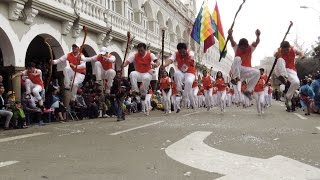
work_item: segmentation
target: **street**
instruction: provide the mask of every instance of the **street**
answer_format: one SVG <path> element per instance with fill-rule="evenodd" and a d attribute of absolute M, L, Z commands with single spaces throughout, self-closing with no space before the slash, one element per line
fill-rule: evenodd
<path fill-rule="evenodd" d="M 300 109 L 295 113 L 286 112 L 282 102 L 274 102 L 273 106 L 266 111 L 262 116 L 258 116 L 255 106 L 246 109 L 233 107 L 227 109 L 222 115 L 217 107 L 208 111 L 204 108 L 195 110 L 184 109 L 178 114 L 173 112 L 167 116 L 159 111 L 152 111 L 148 117 L 140 113 L 127 116 L 125 121 L 117 122 L 115 118 L 103 118 L 91 120 L 73 121 L 65 123 L 55 123 L 41 127 L 36 125 L 22 130 L 0 131 L 0 138 L 1 151 L 0 156 L 0 180 L 41 180 L 45 179 L 62 180 L 106 180 L 147 180 L 192 179 L 196 180 L 231 179 L 291 179 L 320 180 L 320 116 L 314 114 L 306 117 Z"/>

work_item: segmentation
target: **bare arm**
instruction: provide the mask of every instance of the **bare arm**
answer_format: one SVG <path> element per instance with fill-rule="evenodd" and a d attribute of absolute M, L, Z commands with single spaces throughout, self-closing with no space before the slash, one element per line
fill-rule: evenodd
<path fill-rule="evenodd" d="M 261 33 L 259 29 L 257 29 L 255 33 L 256 35 L 256 41 L 252 43 L 252 46 L 257 47 L 257 46 L 260 42 L 260 35 Z"/>
<path fill-rule="evenodd" d="M 236 46 L 236 42 L 234 41 L 233 34 L 232 36 L 233 31 L 234 30 L 230 29 L 228 31 L 228 36 L 231 43 L 232 47 Z"/>
<path fill-rule="evenodd" d="M 12 76 L 12 80 L 13 79 L 18 76 L 22 76 L 23 74 L 23 72 L 21 71 L 19 72 L 18 72 Z"/>

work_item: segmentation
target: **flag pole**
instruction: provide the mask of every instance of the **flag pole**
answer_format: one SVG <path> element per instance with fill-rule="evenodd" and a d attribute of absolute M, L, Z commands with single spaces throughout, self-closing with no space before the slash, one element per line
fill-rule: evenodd
<path fill-rule="evenodd" d="M 235 15 L 232 25 L 231 25 L 230 29 L 233 29 L 235 22 L 237 16 L 246 0 L 243 0 L 242 4 L 240 5 L 238 10 Z M 228 36 L 222 51 L 220 53 L 219 63 L 221 61 L 223 54 L 224 50 L 225 51 L 227 44 L 230 39 L 229 36 Z"/>

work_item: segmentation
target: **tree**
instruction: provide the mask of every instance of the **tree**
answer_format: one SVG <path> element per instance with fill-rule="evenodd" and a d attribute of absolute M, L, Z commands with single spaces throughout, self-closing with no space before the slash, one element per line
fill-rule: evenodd
<path fill-rule="evenodd" d="M 318 37 L 318 42 L 316 42 L 316 45 L 312 46 L 313 49 L 311 54 L 313 58 L 320 60 L 320 37 Z"/>

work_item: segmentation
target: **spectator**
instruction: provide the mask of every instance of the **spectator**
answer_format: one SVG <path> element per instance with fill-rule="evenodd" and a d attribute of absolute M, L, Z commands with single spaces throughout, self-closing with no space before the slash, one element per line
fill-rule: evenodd
<path fill-rule="evenodd" d="M 82 97 L 83 91 L 83 90 L 79 88 L 77 92 L 75 103 L 75 109 L 78 113 L 79 111 L 79 118 L 82 119 L 85 117 L 88 117 L 87 108 L 88 108 L 87 103 L 86 105 L 83 95 Z"/>
<path fill-rule="evenodd" d="M 16 101 L 15 104 L 15 108 L 13 110 L 13 119 L 15 123 L 15 126 L 18 128 L 28 128 L 27 124 L 26 123 L 26 116 L 22 108 L 21 102 L 20 101 Z"/>
<path fill-rule="evenodd" d="M 107 104 L 106 106 L 105 98 L 104 94 L 103 94 L 101 89 L 97 89 L 96 92 L 97 90 L 96 98 L 95 96 L 96 102 L 96 103 L 98 106 L 99 112 L 101 112 L 99 116 L 100 117 L 110 117 L 106 114 L 107 108 Z"/>
<path fill-rule="evenodd" d="M 8 91 L 7 95 L 7 99 L 8 109 L 15 109 L 15 104 L 16 100 L 15 93 L 14 91 Z"/>
<path fill-rule="evenodd" d="M 23 96 L 23 102 L 22 100 L 23 107 L 25 111 L 26 114 L 30 115 L 34 115 L 36 117 L 36 121 L 39 122 L 39 125 L 43 125 L 43 121 L 41 120 L 42 110 L 39 108 L 37 106 L 34 97 L 29 94 L 24 93 Z"/>
<path fill-rule="evenodd" d="M 117 121 L 121 121 L 126 119 L 125 118 L 124 107 L 123 108 L 124 102 L 125 96 L 126 96 L 130 89 L 130 85 L 127 79 L 123 78 L 122 77 L 122 73 L 121 71 L 117 71 L 116 76 L 113 82 L 113 85 L 111 89 L 111 94 L 114 94 L 114 104 L 115 110 L 117 117 Z"/>
<path fill-rule="evenodd" d="M 306 105 L 307 109 L 307 113 L 306 111 L 305 115 L 310 115 L 310 105 L 314 96 L 314 93 L 308 83 L 308 79 L 304 79 L 302 82 L 302 86 L 300 88 L 300 97 L 305 105 Z"/>
<path fill-rule="evenodd" d="M 4 84 L 0 84 L 0 116 L 5 117 L 6 120 L 5 121 L 4 129 L 7 130 L 11 129 L 9 127 L 10 121 L 13 115 L 13 113 L 12 112 L 7 110 L 8 105 L 7 104 L 6 98 L 3 96 L 5 91 L 5 89 L 3 85 Z"/>
<path fill-rule="evenodd" d="M 316 113 L 320 113 L 320 73 L 319 73 L 315 76 L 315 80 L 312 82 L 311 87 L 314 93 L 315 93 L 314 100 L 311 104 L 312 111 Z"/>
<path fill-rule="evenodd" d="M 57 88 L 53 91 L 52 98 L 52 103 L 51 108 L 54 108 L 54 111 L 57 118 L 59 122 L 66 122 L 66 108 L 61 100 L 60 95 L 59 97 L 59 92 L 60 92 L 59 88 Z"/>

